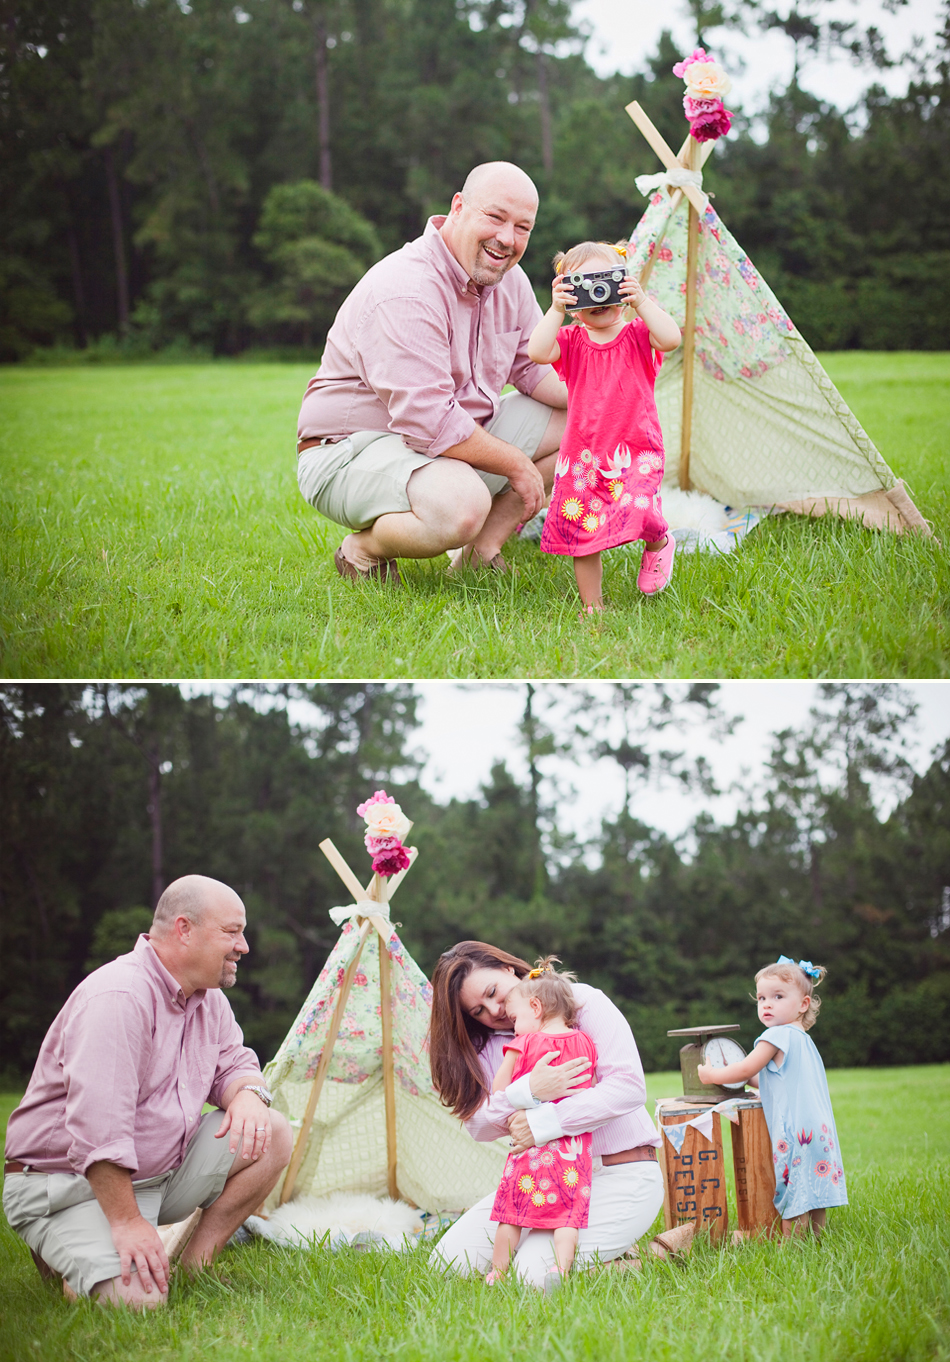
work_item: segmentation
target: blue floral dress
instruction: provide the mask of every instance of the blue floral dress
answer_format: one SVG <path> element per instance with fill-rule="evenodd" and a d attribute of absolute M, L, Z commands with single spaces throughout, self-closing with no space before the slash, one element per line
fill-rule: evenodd
<path fill-rule="evenodd" d="M 780 1068 L 772 1059 L 759 1074 L 759 1089 L 772 1146 L 776 1181 L 774 1205 L 783 1219 L 790 1219 L 815 1209 L 847 1205 L 846 1185 L 825 1071 L 819 1052 L 810 1037 L 797 1026 L 783 1025 L 768 1028 L 755 1040 L 769 1042 L 785 1054 Z"/>

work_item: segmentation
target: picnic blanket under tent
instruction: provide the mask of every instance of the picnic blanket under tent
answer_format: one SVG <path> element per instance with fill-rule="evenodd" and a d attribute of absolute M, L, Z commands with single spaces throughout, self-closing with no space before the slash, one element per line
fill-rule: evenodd
<path fill-rule="evenodd" d="M 704 194 L 692 183 L 679 192 L 658 187 L 629 240 L 628 268 L 685 332 L 687 312 L 694 309 L 693 340 L 666 358 L 656 383 L 656 397 L 666 451 L 666 483 L 699 489 L 729 507 L 857 517 L 870 527 L 932 533 L 903 486 L 869 438 L 782 305 Z M 627 109 L 669 170 L 681 165 L 636 102 Z M 692 377 L 691 426 L 686 435 L 687 460 L 678 460 L 683 441 L 684 364 Z M 713 144 L 698 145 L 689 137 L 680 156 L 699 167 Z M 695 269 L 690 280 L 687 265 L 690 223 L 695 223 Z"/>

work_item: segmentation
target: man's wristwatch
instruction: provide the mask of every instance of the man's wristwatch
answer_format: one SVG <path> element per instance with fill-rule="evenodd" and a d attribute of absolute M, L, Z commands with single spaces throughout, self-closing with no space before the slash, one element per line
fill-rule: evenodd
<path fill-rule="evenodd" d="M 272 1105 L 273 1099 L 273 1095 L 267 1088 L 262 1085 L 245 1085 L 237 1091 L 241 1092 L 246 1090 L 254 1093 L 263 1103 L 268 1108 Z"/>

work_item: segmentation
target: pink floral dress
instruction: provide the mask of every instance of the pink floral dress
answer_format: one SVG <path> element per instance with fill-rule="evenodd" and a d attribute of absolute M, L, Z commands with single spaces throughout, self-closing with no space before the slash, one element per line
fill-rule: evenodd
<path fill-rule="evenodd" d="M 659 490 L 664 470 L 663 440 L 654 397 L 654 382 L 663 357 L 651 347 L 647 325 L 639 317 L 610 342 L 601 345 L 590 340 L 582 324 L 561 327 L 557 339 L 561 354 L 554 367 L 569 389 L 568 420 L 556 467 L 554 488 L 541 539 L 541 547 L 545 552 L 582 557 L 640 539 L 650 542 L 662 539 L 668 528 L 662 512 Z"/>
<path fill-rule="evenodd" d="M 563 1137 L 540 1148 L 534 1147 L 519 1155 L 509 1155 L 489 1219 L 495 1222 L 533 1228 L 587 1228 L 592 1171 L 591 1133 Z M 592 1064 L 585 1087 L 590 1087 L 597 1060 L 596 1046 L 583 1031 L 574 1030 L 558 1035 L 537 1032 L 515 1037 L 504 1044 L 504 1052 L 519 1051 L 512 1081 L 531 1071 L 542 1056 L 554 1050 L 560 1051 L 559 1064 L 578 1058 L 589 1058 Z"/>

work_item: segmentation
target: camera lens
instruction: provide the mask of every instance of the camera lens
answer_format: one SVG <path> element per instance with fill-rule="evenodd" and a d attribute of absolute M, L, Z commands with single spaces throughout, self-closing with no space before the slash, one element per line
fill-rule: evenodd
<path fill-rule="evenodd" d="M 611 288 L 609 282 L 602 280 L 592 282 L 589 289 L 591 303 L 601 304 L 608 300 L 611 294 Z"/>

